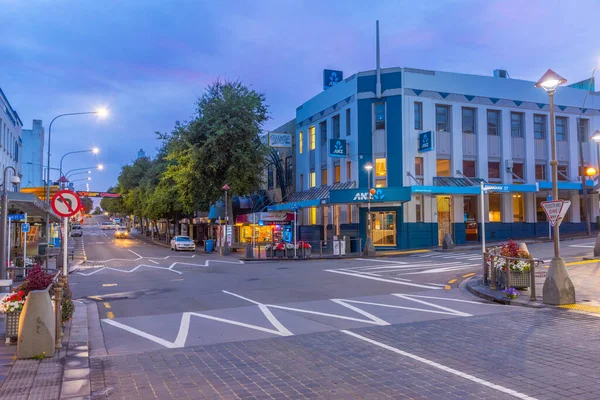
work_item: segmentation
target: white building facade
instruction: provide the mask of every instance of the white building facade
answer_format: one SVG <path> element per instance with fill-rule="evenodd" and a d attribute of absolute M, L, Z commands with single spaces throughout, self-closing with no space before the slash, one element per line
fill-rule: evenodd
<path fill-rule="evenodd" d="M 23 124 L 18 114 L 11 106 L 3 91 L 0 88 L 0 175 L 8 165 L 16 168 L 17 174 L 21 174 L 22 131 Z M 13 176 L 8 171 L 7 177 Z"/>

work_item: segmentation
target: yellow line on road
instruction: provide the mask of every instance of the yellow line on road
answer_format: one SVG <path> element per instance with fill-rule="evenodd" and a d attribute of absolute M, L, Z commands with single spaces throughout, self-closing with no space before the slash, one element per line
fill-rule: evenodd
<path fill-rule="evenodd" d="M 571 304 L 567 305 L 563 305 L 557 306 L 560 308 L 571 309 L 575 310 L 588 312 L 593 313 L 600 314 L 600 306 L 587 305 L 581 304 Z"/>
<path fill-rule="evenodd" d="M 452 284 L 456 282 L 457 280 L 458 279 L 453 279 L 449 281 L 448 280 L 448 284 Z"/>
<path fill-rule="evenodd" d="M 102 301 L 102 298 L 99 296 L 88 296 L 88 298 L 94 300 L 98 301 Z"/>
<path fill-rule="evenodd" d="M 113 319 L 114 317 L 114 316 L 113 312 L 109 312 L 111 311 L 107 312 L 106 313 L 106 317 L 109 319 Z"/>
<path fill-rule="evenodd" d="M 109 303 L 110 302 L 105 302 L 103 303 L 106 309 L 110 309 L 111 307 Z"/>
<path fill-rule="evenodd" d="M 600 262 L 600 259 L 595 259 L 591 260 L 587 260 L 571 262 L 564 264 L 567 266 L 578 265 L 582 265 L 587 264 Z"/>
<path fill-rule="evenodd" d="M 474 274 L 476 273 L 469 273 L 464 275 L 461 277 L 466 278 L 472 276 L 476 275 Z"/>
<path fill-rule="evenodd" d="M 451 286 L 447 285 L 443 288 L 446 290 L 451 290 Z"/>

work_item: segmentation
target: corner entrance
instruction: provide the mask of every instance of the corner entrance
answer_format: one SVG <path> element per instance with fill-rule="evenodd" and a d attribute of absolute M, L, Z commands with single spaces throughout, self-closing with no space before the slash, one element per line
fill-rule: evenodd
<path fill-rule="evenodd" d="M 452 200 L 450 196 L 437 196 L 437 211 L 438 233 L 438 239 L 439 245 L 443 245 L 442 244 L 445 234 L 449 234 L 452 235 Z"/>

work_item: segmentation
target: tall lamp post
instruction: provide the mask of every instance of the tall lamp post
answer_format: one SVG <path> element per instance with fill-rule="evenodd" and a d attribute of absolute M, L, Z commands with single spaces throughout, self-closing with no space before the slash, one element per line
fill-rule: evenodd
<path fill-rule="evenodd" d="M 547 304 L 554 305 L 572 304 L 575 303 L 575 289 L 570 277 L 564 261 L 560 256 L 559 233 L 559 226 L 558 223 L 554 226 L 554 256 L 551 261 L 547 276 L 543 286 L 543 302 Z M 552 186 L 552 192 L 553 200 L 558 200 L 558 177 L 556 153 L 556 138 L 554 108 L 554 95 L 558 86 L 564 84 L 567 80 L 550 69 L 538 80 L 534 87 L 542 88 L 548 93 L 550 105 L 551 148 Z"/>
<path fill-rule="evenodd" d="M 364 165 L 364 169 L 367 171 L 368 179 L 368 201 L 367 224 L 367 234 L 365 246 L 365 256 L 375 256 L 375 250 L 372 238 L 371 221 L 372 220 L 371 215 L 371 200 L 372 196 L 371 189 L 371 177 L 373 166 L 369 161 Z"/>
<path fill-rule="evenodd" d="M 48 134 L 47 162 L 46 181 L 47 185 L 46 186 L 46 241 L 49 242 L 50 236 L 50 225 L 49 221 L 50 207 L 50 168 L 51 146 L 51 135 L 53 122 L 59 118 L 69 116 L 86 115 L 95 114 L 101 117 L 105 117 L 109 112 L 105 109 L 100 109 L 98 110 L 85 112 L 67 113 L 61 114 L 57 116 L 52 119 L 49 125 Z"/>
<path fill-rule="evenodd" d="M 228 184 L 225 184 L 222 188 L 222 189 L 225 193 L 225 229 L 224 242 L 222 243 L 221 250 L 221 255 L 229 255 L 230 249 L 229 250 L 228 237 L 228 228 L 229 224 L 228 213 L 228 192 L 230 188 Z"/>
<path fill-rule="evenodd" d="M 62 178 L 62 167 L 64 158 L 68 155 L 80 153 L 85 153 L 90 152 L 96 155 L 97 154 L 99 153 L 99 148 L 95 147 L 91 149 L 90 149 L 67 152 L 61 157 L 59 171 L 60 171 L 60 175 Z"/>
<path fill-rule="evenodd" d="M 6 238 L 8 221 L 8 206 L 7 183 L 7 172 L 9 169 L 13 171 L 13 175 L 11 179 L 11 184 L 16 185 L 20 182 L 20 178 L 17 176 L 17 172 L 15 168 L 11 166 L 7 166 L 3 172 L 3 187 L 1 199 L 1 216 L 0 239 L 0 279 L 3 280 L 7 279 L 7 266 L 8 262 L 7 257 L 7 236 Z"/>

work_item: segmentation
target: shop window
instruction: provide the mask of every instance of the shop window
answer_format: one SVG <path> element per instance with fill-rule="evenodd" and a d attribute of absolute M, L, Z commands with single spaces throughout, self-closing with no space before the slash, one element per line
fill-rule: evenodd
<path fill-rule="evenodd" d="M 377 158 L 376 161 L 376 176 L 379 177 L 383 177 L 387 176 L 386 159 L 387 158 Z"/>
<path fill-rule="evenodd" d="M 346 136 L 350 136 L 351 134 L 351 109 L 347 108 L 349 109 L 346 109 Z"/>
<path fill-rule="evenodd" d="M 423 206 L 424 196 L 422 195 L 418 195 L 413 197 L 413 201 L 415 202 L 415 221 L 418 222 L 424 222 L 424 208 L 423 210 L 424 204 Z"/>
<path fill-rule="evenodd" d="M 334 165 L 334 183 L 339 183 L 341 182 L 341 178 L 340 169 L 341 169 L 340 165 L 336 165 L 335 167 Z"/>
<path fill-rule="evenodd" d="M 450 161 L 449 159 L 437 159 L 436 162 L 436 176 L 441 177 L 449 177 L 451 176 L 450 169 L 451 168 Z"/>
<path fill-rule="evenodd" d="M 340 115 L 338 114 L 332 118 L 332 135 L 333 139 L 339 139 L 340 137 Z"/>
<path fill-rule="evenodd" d="M 347 181 L 351 181 L 352 179 L 352 168 L 351 161 L 347 161 L 346 164 L 346 179 Z"/>
<path fill-rule="evenodd" d="M 309 150 L 315 150 L 316 146 L 316 131 L 315 126 L 311 126 L 308 130 L 309 132 Z"/>
<path fill-rule="evenodd" d="M 524 129 L 523 120 L 524 114 L 521 113 L 511 112 L 511 136 L 514 137 L 520 138 L 524 137 Z"/>
<path fill-rule="evenodd" d="M 316 225 L 317 223 L 317 209 L 316 207 L 312 207 L 310 208 L 309 209 L 309 225 Z"/>
<path fill-rule="evenodd" d="M 500 162 L 488 162 L 488 177 L 492 182 L 499 181 L 500 181 L 501 177 L 500 172 Z"/>
<path fill-rule="evenodd" d="M 450 132 L 450 107 L 445 105 L 436 105 L 436 130 L 439 132 Z"/>
<path fill-rule="evenodd" d="M 566 141 L 568 137 L 568 118 L 566 117 L 556 117 L 556 123 L 555 127 L 556 133 L 556 140 L 559 141 Z"/>
<path fill-rule="evenodd" d="M 536 221 L 539 222 L 547 222 L 547 218 L 545 213 L 541 205 L 542 202 L 546 201 L 546 197 L 536 197 Z"/>
<path fill-rule="evenodd" d="M 568 176 L 568 165 L 558 165 L 557 167 L 558 177 L 558 181 L 569 181 Z"/>
<path fill-rule="evenodd" d="M 327 143 L 327 121 L 324 121 L 320 123 L 319 122 L 320 139 L 321 137 L 320 143 L 322 147 L 325 147 Z"/>
<path fill-rule="evenodd" d="M 375 106 L 375 129 L 385 129 L 385 122 L 386 124 L 385 115 L 385 103 L 376 103 Z"/>
<path fill-rule="evenodd" d="M 491 193 L 493 194 L 489 194 L 489 222 L 501 222 L 501 195 L 496 193 Z"/>
<path fill-rule="evenodd" d="M 512 171 L 514 175 L 513 176 L 515 175 L 522 180 L 524 180 L 524 164 L 522 163 L 513 163 L 513 166 Z"/>
<path fill-rule="evenodd" d="M 546 165 L 544 164 L 536 164 L 535 166 L 535 170 L 536 180 L 539 181 L 545 181 L 547 180 L 546 175 Z"/>
<path fill-rule="evenodd" d="M 476 134 L 476 109 L 472 108 L 462 108 L 462 133 L 472 134 Z"/>
<path fill-rule="evenodd" d="M 375 182 L 375 187 L 378 188 L 386 187 L 387 185 L 387 179 L 385 178 L 377 178 Z"/>
<path fill-rule="evenodd" d="M 500 111 L 496 110 L 487 110 L 487 131 L 488 135 L 492 135 L 495 136 L 500 135 L 500 126 L 501 116 Z"/>
<path fill-rule="evenodd" d="M 414 105 L 414 129 L 418 130 L 422 130 L 423 128 L 423 106 L 421 102 L 415 102 Z"/>
<path fill-rule="evenodd" d="M 328 170 L 326 169 L 322 169 L 321 186 L 326 186 L 328 183 Z"/>
<path fill-rule="evenodd" d="M 534 135 L 535 139 L 545 139 L 546 137 L 546 116 L 537 114 L 535 115 L 534 116 Z"/>
<path fill-rule="evenodd" d="M 521 193 L 516 193 L 518 194 L 513 194 L 513 222 L 524 222 L 524 195 Z"/>
<path fill-rule="evenodd" d="M 300 131 L 299 134 L 299 154 L 303 154 L 303 131 Z"/>
<path fill-rule="evenodd" d="M 467 177 L 471 178 L 475 178 L 476 176 L 476 162 L 473 160 L 464 160 L 463 163 L 463 169 L 462 173 Z"/>
<path fill-rule="evenodd" d="M 316 187 L 316 172 L 311 172 L 310 174 L 310 178 L 309 187 L 311 188 Z"/>
<path fill-rule="evenodd" d="M 589 133 L 589 120 L 587 119 L 580 119 L 579 122 L 579 127 L 578 132 L 579 142 L 584 143 L 586 143 L 588 139 Z"/>
<path fill-rule="evenodd" d="M 423 157 L 415 157 L 415 177 L 418 178 L 422 178 L 424 174 L 423 159 Z"/>
<path fill-rule="evenodd" d="M 396 212 L 372 212 L 370 216 L 371 220 L 371 237 L 375 246 L 396 246 Z"/>

